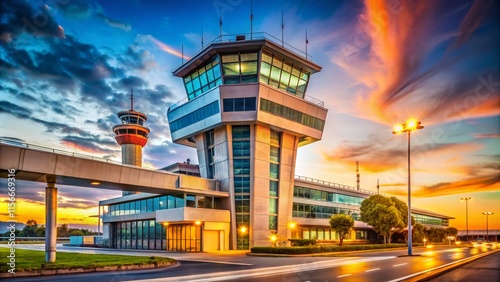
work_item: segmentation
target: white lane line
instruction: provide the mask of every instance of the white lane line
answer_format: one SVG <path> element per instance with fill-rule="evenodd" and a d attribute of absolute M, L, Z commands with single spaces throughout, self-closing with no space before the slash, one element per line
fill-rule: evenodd
<path fill-rule="evenodd" d="M 433 258 L 428 258 L 430 259 L 423 260 L 423 262 L 427 262 L 428 261 L 433 260 Z"/>
<path fill-rule="evenodd" d="M 393 265 L 393 267 L 396 267 L 408 264 L 406 263 L 403 263 L 399 264 Z"/>
<path fill-rule="evenodd" d="M 380 270 L 380 268 L 376 268 L 374 269 L 367 270 L 364 272 L 369 272 L 373 271 Z"/>
<path fill-rule="evenodd" d="M 343 275 L 337 276 L 337 278 L 341 278 L 353 275 L 351 274 L 345 274 Z"/>
<path fill-rule="evenodd" d="M 448 254 L 450 255 L 446 255 L 449 257 L 455 256 L 455 254 Z"/>

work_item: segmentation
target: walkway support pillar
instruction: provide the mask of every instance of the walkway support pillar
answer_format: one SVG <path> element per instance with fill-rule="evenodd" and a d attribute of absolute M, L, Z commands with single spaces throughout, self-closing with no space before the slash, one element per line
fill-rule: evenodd
<path fill-rule="evenodd" d="M 45 212 L 46 218 L 45 222 L 46 226 L 45 239 L 45 260 L 47 263 L 56 261 L 56 253 L 57 231 L 57 189 L 55 186 L 55 181 L 53 182 L 48 182 L 45 191 L 45 205 L 46 209 Z"/>

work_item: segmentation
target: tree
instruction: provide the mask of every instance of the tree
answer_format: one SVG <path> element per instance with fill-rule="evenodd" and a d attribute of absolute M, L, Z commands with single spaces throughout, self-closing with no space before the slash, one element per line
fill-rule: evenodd
<path fill-rule="evenodd" d="M 430 243 L 431 242 L 440 242 L 444 241 L 445 237 L 446 237 L 444 229 L 440 228 L 431 227 L 428 231 L 428 235 Z"/>
<path fill-rule="evenodd" d="M 412 241 L 415 242 L 423 242 L 423 240 L 426 236 L 426 227 L 423 225 L 419 223 L 415 223 L 412 228 L 413 232 Z"/>
<path fill-rule="evenodd" d="M 35 237 L 36 235 L 35 231 L 38 226 L 37 222 L 33 219 L 31 219 L 27 221 L 27 222 L 20 234 L 21 234 L 22 237 Z"/>
<path fill-rule="evenodd" d="M 60 237 L 69 237 L 69 233 L 70 231 L 67 225 L 68 224 L 62 224 L 61 226 L 57 227 L 57 236 Z"/>
<path fill-rule="evenodd" d="M 400 210 L 396 207 L 396 203 L 390 198 L 379 195 L 372 195 L 361 202 L 360 212 L 360 220 L 372 226 L 375 231 L 384 237 L 384 243 L 390 243 L 392 234 L 397 230 L 402 230 L 405 225 Z M 399 202 L 397 206 L 400 206 Z"/>
<path fill-rule="evenodd" d="M 458 230 L 454 227 L 449 227 L 444 230 L 446 236 L 451 236 L 456 237 L 458 234 Z"/>
<path fill-rule="evenodd" d="M 343 242 L 343 240 L 347 234 L 349 234 L 352 229 L 354 225 L 354 221 L 353 218 L 347 215 L 343 214 L 334 214 L 336 215 L 332 215 L 329 222 L 331 227 L 334 231 L 338 232 L 340 240 L 339 245 L 340 246 L 342 246 Z"/>
<path fill-rule="evenodd" d="M 43 225 L 41 225 L 37 227 L 35 231 L 36 236 L 39 237 L 44 237 L 45 235 L 45 226 Z"/>
<path fill-rule="evenodd" d="M 70 236 L 83 236 L 85 235 L 83 231 L 78 229 L 71 229 L 71 231 L 69 233 Z"/>

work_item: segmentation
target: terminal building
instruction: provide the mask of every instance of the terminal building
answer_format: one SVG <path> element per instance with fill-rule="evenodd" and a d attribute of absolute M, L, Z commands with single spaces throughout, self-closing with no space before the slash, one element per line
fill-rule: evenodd
<path fill-rule="evenodd" d="M 162 195 L 143 193 L 126 193 L 123 197 L 100 201 L 103 213 L 103 235 L 110 247 L 128 249 L 161 249 L 171 251 L 205 251 L 239 249 L 246 250 L 254 246 L 269 246 L 271 234 L 283 241 L 289 238 L 336 240 L 337 236 L 329 227 L 328 218 L 334 214 L 349 214 L 357 221 L 349 240 L 368 240 L 371 227 L 358 220 L 361 201 L 375 192 L 294 175 L 298 148 L 321 140 L 328 111 L 322 102 L 307 95 L 307 89 L 311 76 L 320 71 L 321 67 L 311 61 L 305 56 L 283 47 L 281 43 L 268 36 L 257 37 L 253 35 L 249 40 L 243 36 L 213 42 L 172 72 L 184 81 L 186 98 L 169 107 L 167 114 L 173 142 L 196 149 L 199 164 L 177 163 L 164 168 L 165 172 L 182 175 L 175 187 L 191 187 L 178 192 Z M 132 131 L 117 131 L 124 126 L 116 127 L 117 142 L 135 142 L 131 149 L 121 149 L 137 158 L 149 131 L 142 126 L 147 117 L 141 112 L 134 121 L 141 124 L 129 126 Z M 413 214 L 417 222 L 433 226 L 447 227 L 450 217 L 413 208 Z M 118 137 L 126 133 L 140 136 Z M 135 159 L 128 164 L 141 162 Z"/>

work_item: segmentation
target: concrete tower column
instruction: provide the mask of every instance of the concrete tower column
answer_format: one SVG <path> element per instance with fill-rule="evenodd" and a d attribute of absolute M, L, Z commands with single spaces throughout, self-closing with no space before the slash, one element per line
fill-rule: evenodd
<path fill-rule="evenodd" d="M 45 191 L 45 205 L 46 209 L 45 213 L 46 217 L 45 224 L 46 222 L 45 245 L 45 262 L 56 262 L 56 252 L 57 230 L 57 189 L 55 186 L 55 182 L 48 182 Z"/>

